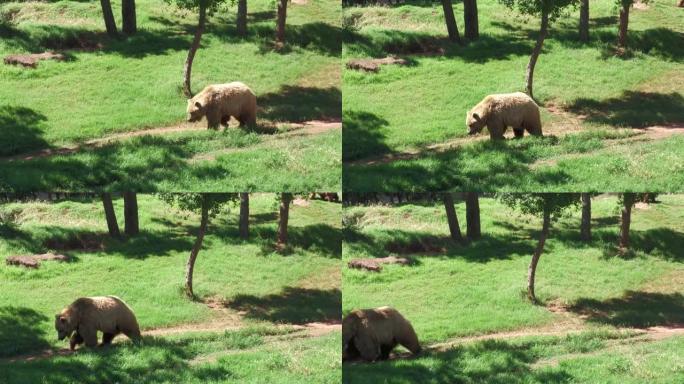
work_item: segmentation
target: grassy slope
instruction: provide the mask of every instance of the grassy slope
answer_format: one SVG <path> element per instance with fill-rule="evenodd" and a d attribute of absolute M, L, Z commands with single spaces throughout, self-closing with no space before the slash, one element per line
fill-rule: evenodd
<path fill-rule="evenodd" d="M 463 123 L 465 112 L 487 94 L 521 90 L 523 86 L 523 74 L 538 23 L 531 18 L 521 18 L 493 0 L 479 3 L 481 39 L 464 47 L 453 47 L 437 39 L 448 48 L 444 57 L 411 57 L 411 66 L 384 66 L 378 75 L 346 70 L 343 77 L 345 136 L 344 159 L 349 160 L 440 142 L 467 134 Z M 535 96 L 543 103 L 559 104 L 589 117 L 581 126 L 599 136 L 618 127 L 639 127 L 683 122 L 684 96 L 678 73 L 682 71 L 682 16 L 669 2 L 655 1 L 647 11 L 633 10 L 630 21 L 631 44 L 635 49 L 630 59 L 620 59 L 609 55 L 616 31 L 614 3 L 604 0 L 592 4 L 592 41 L 585 45 L 577 43 L 576 28 L 577 12 L 554 24 L 535 73 Z M 501 186 L 486 179 L 482 182 L 467 162 L 471 160 L 501 173 L 501 162 L 492 162 L 492 157 L 508 157 L 507 169 L 517 177 L 502 184 L 509 189 L 537 190 L 540 186 L 550 189 L 588 189 L 608 171 L 610 167 L 595 167 L 590 171 L 578 172 L 576 161 L 568 160 L 558 166 L 536 171 L 528 178 L 528 165 L 538 159 L 552 158 L 554 154 L 568 152 L 565 139 L 525 145 L 546 147 L 543 154 L 518 149 L 521 144 L 490 148 L 475 145 L 442 155 L 380 166 L 350 166 L 345 169 L 345 182 L 350 190 L 419 190 L 464 187 L 482 189 Z M 383 56 L 393 47 L 416 45 L 416 41 L 439 38 L 445 34 L 439 4 L 423 6 L 420 2 L 391 8 L 349 8 L 344 11 L 346 20 L 355 20 L 356 32 L 346 32 L 342 58 Z M 653 165 L 663 157 L 662 150 L 671 157 L 681 158 L 680 144 L 671 139 L 659 144 L 631 144 L 625 151 L 600 140 L 591 148 L 574 148 L 569 152 L 581 154 L 604 148 L 603 152 L 583 154 L 593 164 L 602 164 L 608 156 L 626 160 L 636 154 Z M 650 173 L 634 172 L 635 189 L 655 184 L 662 189 L 672 189 L 665 178 L 650 178 Z M 547 125 L 560 119 L 545 111 L 542 116 Z M 671 167 L 658 165 L 653 173 L 669 174 Z M 462 5 L 457 4 L 456 15 L 462 14 Z M 418 178 L 419 174 L 431 176 Z"/>
<path fill-rule="evenodd" d="M 7 384 L 28 382 L 59 383 L 73 382 L 88 383 L 115 382 L 120 383 L 207 383 L 241 382 L 250 383 L 299 383 L 303 381 L 322 383 L 339 383 L 341 379 L 339 355 L 339 333 L 312 339 L 291 339 L 276 343 L 267 341 L 268 337 L 284 333 L 270 328 L 259 327 L 236 331 L 229 331 L 222 334 L 213 334 L 147 339 L 142 347 L 125 344 L 97 352 L 83 351 L 75 355 L 36 361 L 17 363 L 0 362 L 0 380 Z"/>
<path fill-rule="evenodd" d="M 101 252 L 70 251 L 77 258 L 71 263 L 46 262 L 36 271 L 0 264 L 0 278 L 3 282 L 3 293 L 0 299 L 0 324 L 4 325 L 0 337 L 0 354 L 6 356 L 46 347 L 63 346 L 53 335 L 52 315 L 78 297 L 111 294 L 123 297 L 136 312 L 142 329 L 183 323 L 200 322 L 222 315 L 201 303 L 188 301 L 181 292 L 185 264 L 199 221 L 198 215 L 175 211 L 154 197 L 142 195 L 139 199 L 141 235 L 123 242 L 106 239 Z M 339 205 L 315 201 L 308 207 L 293 206 L 290 219 L 292 254 L 285 257 L 273 252 L 277 215 L 273 195 L 254 195 L 251 202 L 252 238 L 245 242 L 237 240 L 236 208 L 213 220 L 197 261 L 194 278 L 196 294 L 201 298 L 212 297 L 228 301 L 228 313 L 243 311 L 243 321 L 298 323 L 339 317 L 339 274 L 335 272 L 339 261 Z M 39 203 L 8 204 L 0 207 L 4 220 L 15 223 L 1 225 L 0 258 L 15 254 L 47 252 L 44 240 L 65 239 L 78 235 L 107 232 L 100 203 L 64 201 L 55 204 Z M 122 222 L 121 200 L 115 200 L 115 207 Z"/>
<path fill-rule="evenodd" d="M 528 264 L 535 245 L 540 225 L 537 219 L 515 214 L 492 199 L 481 199 L 483 238 L 467 247 L 452 247 L 443 239 L 449 235 L 442 207 L 406 205 L 399 208 L 354 208 L 344 214 L 356 218 L 362 228 L 359 234 L 347 234 L 343 249 L 343 259 L 387 256 L 386 246 L 397 250 L 419 242 L 448 247 L 444 254 L 428 255 L 414 254 L 416 265 L 407 267 L 388 266 L 379 274 L 344 268 L 343 273 L 343 313 L 352 309 L 393 305 L 412 321 L 421 339 L 428 343 L 451 337 L 545 325 L 563 319 L 541 307 L 531 305 L 523 299 Z M 537 296 L 544 301 L 558 301 L 569 305 L 576 304 L 578 309 L 593 309 L 606 311 L 612 319 L 597 317 L 591 322 L 602 324 L 642 326 L 682 321 L 683 259 L 682 211 L 684 195 L 661 196 L 663 202 L 644 210 L 634 210 L 632 233 L 636 257 L 624 259 L 613 256 L 618 232 L 616 198 L 600 196 L 593 203 L 594 242 L 586 245 L 579 241 L 579 213 L 563 220 L 553 228 L 537 271 Z M 457 211 L 463 216 L 464 204 L 458 204 Z M 623 296 L 627 290 L 635 291 L 632 295 Z"/>
<path fill-rule="evenodd" d="M 185 118 L 185 98 L 180 94 L 181 71 L 194 27 L 194 15 L 157 2 L 138 1 L 139 34 L 127 40 L 115 41 L 103 36 L 98 4 L 59 1 L 52 3 L 30 2 L 1 4 L 0 11 L 4 21 L 0 25 L 0 54 L 40 51 L 84 35 L 105 45 L 101 51 L 71 51 L 72 60 L 66 63 L 42 62 L 36 71 L 9 66 L 0 66 L 0 129 L 6 142 L 0 154 L 7 155 L 78 142 L 112 133 L 173 124 Z M 249 148 L 264 141 L 264 135 L 232 129 L 224 134 L 201 132 L 181 134 L 160 138 L 138 138 L 73 155 L 3 165 L 0 180 L 2 188 L 27 190 L 65 188 L 71 190 L 107 187 L 118 191 L 127 185 L 139 190 L 210 190 L 222 185 L 224 189 L 270 191 L 320 189 L 339 189 L 341 174 L 340 168 L 341 134 L 337 131 L 314 137 L 292 137 L 279 144 L 263 143 L 261 147 Z M 340 117 L 339 58 L 340 53 L 339 4 L 329 0 L 318 0 L 305 5 L 291 5 L 288 15 L 288 47 L 280 54 L 270 49 L 274 27 L 272 3 L 266 0 L 250 3 L 250 35 L 244 39 L 235 38 L 234 22 L 235 6 L 226 6 L 211 18 L 193 69 L 193 89 L 212 83 L 240 80 L 250 85 L 257 94 L 262 111 L 259 118 L 272 122 L 287 122 Z M 241 152 L 222 155 L 215 161 L 190 162 L 193 156 L 224 148 L 242 148 Z"/>

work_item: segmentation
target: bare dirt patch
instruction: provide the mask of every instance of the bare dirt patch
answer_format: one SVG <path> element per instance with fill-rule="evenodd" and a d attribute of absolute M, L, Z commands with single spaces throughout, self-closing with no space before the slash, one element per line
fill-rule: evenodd
<path fill-rule="evenodd" d="M 348 262 L 348 267 L 358 269 L 364 269 L 375 272 L 380 272 L 382 269 L 382 264 L 390 264 L 409 265 L 412 263 L 409 259 L 398 257 L 392 256 L 388 256 L 390 257 L 378 258 L 354 259 Z"/>
<path fill-rule="evenodd" d="M 10 65 L 19 65 L 24 67 L 33 68 L 33 69 L 37 68 L 38 62 L 42 60 L 66 61 L 66 56 L 60 53 L 48 51 L 48 52 L 29 54 L 15 54 L 6 56 L 3 60 L 5 64 Z"/>
<path fill-rule="evenodd" d="M 381 65 L 407 65 L 408 61 L 404 59 L 393 56 L 388 56 L 388 57 L 377 59 L 357 59 L 351 60 L 346 63 L 346 67 L 349 69 L 376 73 L 379 72 Z"/>
<path fill-rule="evenodd" d="M 11 256 L 7 257 L 6 262 L 7 265 L 13 265 L 36 269 L 40 267 L 42 261 L 50 260 L 61 261 L 69 261 L 70 259 L 68 256 L 60 254 L 48 253 L 43 254 L 31 255 L 25 255 Z"/>

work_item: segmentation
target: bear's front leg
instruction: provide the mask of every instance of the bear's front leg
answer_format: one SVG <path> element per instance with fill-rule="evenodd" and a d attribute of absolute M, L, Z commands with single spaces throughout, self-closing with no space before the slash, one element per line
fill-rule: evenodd
<path fill-rule="evenodd" d="M 520 138 L 524 137 L 524 128 L 520 127 L 516 128 L 513 128 L 515 138 Z"/>
<path fill-rule="evenodd" d="M 73 351 L 75 350 L 76 346 L 83 343 L 84 341 L 83 337 L 77 332 L 76 332 L 71 336 L 70 341 L 70 350 Z"/>
<path fill-rule="evenodd" d="M 78 332 L 83 339 L 86 346 L 92 348 L 98 346 L 97 330 L 91 327 L 79 326 Z"/>

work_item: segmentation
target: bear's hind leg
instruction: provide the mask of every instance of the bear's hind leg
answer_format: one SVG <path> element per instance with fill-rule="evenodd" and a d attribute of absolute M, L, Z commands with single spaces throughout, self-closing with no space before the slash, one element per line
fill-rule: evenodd
<path fill-rule="evenodd" d="M 223 126 L 228 127 L 231 116 L 230 115 L 226 115 L 222 117 L 220 123 Z"/>
<path fill-rule="evenodd" d="M 394 342 L 390 344 L 385 344 L 380 346 L 381 351 L 380 356 L 380 360 L 385 360 L 389 359 L 389 356 L 391 352 L 395 347 L 396 346 L 396 342 Z"/>
<path fill-rule="evenodd" d="M 520 138 L 524 137 L 524 128 L 522 127 L 516 127 L 518 128 L 513 128 L 515 138 Z"/>
<path fill-rule="evenodd" d="M 376 361 L 380 355 L 380 347 L 373 341 L 368 337 L 361 337 L 357 336 L 354 340 L 354 343 L 362 358 L 367 361 Z"/>
<path fill-rule="evenodd" d="M 105 346 L 111 344 L 113 339 L 116 335 L 116 333 L 103 333 L 103 337 L 102 342 L 100 345 L 101 346 Z"/>

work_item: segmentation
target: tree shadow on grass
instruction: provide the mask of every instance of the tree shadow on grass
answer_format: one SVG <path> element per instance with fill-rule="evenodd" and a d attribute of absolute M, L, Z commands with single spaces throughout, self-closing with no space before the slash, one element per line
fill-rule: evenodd
<path fill-rule="evenodd" d="M 47 142 L 43 137 L 44 131 L 43 123 L 48 120 L 46 116 L 29 108 L 16 106 L 4 105 L 0 107 L 0 134 L 3 144 L 0 148 L 0 156 L 7 156 L 42 148 L 46 148 L 49 146 Z"/>
<path fill-rule="evenodd" d="M 105 348 L 79 351 L 73 355 L 42 359 L 31 361 L 9 363 L 5 366 L 0 363 L 0 379 L 4 379 L 2 383 L 26 383 L 30 382 L 53 383 L 83 383 L 88 384 L 111 383 L 153 383 L 157 384 L 175 382 L 221 382 L 235 380 L 234 374 L 224 366 L 215 364 L 194 366 L 189 362 L 197 356 L 196 348 L 192 348 L 192 344 L 198 342 L 194 337 L 178 340 L 169 340 L 162 338 L 147 338 L 139 345 L 115 345 Z M 131 357 L 135 357 L 135 363 L 131 364 Z"/>
<path fill-rule="evenodd" d="M 389 125 L 388 121 L 372 113 L 363 111 L 343 111 L 343 160 L 348 161 L 359 159 L 375 154 L 385 153 L 390 152 L 390 148 L 385 142 L 385 135 L 383 131 Z"/>
<path fill-rule="evenodd" d="M 302 122 L 310 120 L 339 120 L 341 117 L 341 111 L 342 97 L 340 89 L 336 87 L 320 88 L 284 85 L 281 89 L 276 92 L 261 95 L 257 101 L 261 110 L 259 114 L 260 118 L 264 118 L 269 120 L 293 122 Z"/>
<path fill-rule="evenodd" d="M 536 161 L 538 156 L 533 149 L 535 140 L 484 141 L 462 146 L 442 152 L 429 150 L 414 158 L 385 163 L 362 165 L 344 165 L 345 190 L 357 192 L 380 192 L 387 191 L 422 192 L 438 190 L 444 191 L 448 190 L 485 192 L 498 189 L 514 190 L 539 185 L 552 190 L 556 185 L 565 185 L 572 182 L 572 177 L 563 170 L 556 168 L 546 168 L 530 171 L 530 165 Z M 552 140 L 546 137 L 542 140 Z"/>
<path fill-rule="evenodd" d="M 644 328 L 653 326 L 684 325 L 684 296 L 680 293 L 667 294 L 638 291 L 626 291 L 622 297 L 607 299 L 603 301 L 589 298 L 580 298 L 567 309 L 584 317 L 587 321 L 621 327 L 629 327 Z"/>
<path fill-rule="evenodd" d="M 532 364 L 538 360 L 531 343 L 511 343 L 504 341 L 489 340 L 471 344 L 457 346 L 446 351 L 427 351 L 410 360 L 402 359 L 380 362 L 372 364 L 343 364 L 343 383 L 383 382 L 388 377 L 395 379 L 397 383 L 407 383 L 425 382 L 449 384 L 456 383 L 480 383 L 519 384 L 532 382 L 555 383 L 566 383 L 572 381 L 572 376 L 560 369 L 538 371 L 533 369 Z"/>
<path fill-rule="evenodd" d="M 229 308 L 246 313 L 244 317 L 255 319 L 264 320 L 277 323 L 302 324 L 312 322 L 339 322 L 341 318 L 341 293 L 339 289 L 322 290 L 293 287 L 286 287 L 279 293 L 261 297 L 250 295 L 237 295 L 231 302 L 224 304 Z"/>
<path fill-rule="evenodd" d="M 50 347 L 47 338 L 48 336 L 40 324 L 52 320 L 45 315 L 26 307 L 4 306 L 0 308 L 0 357 L 7 357 L 33 350 Z"/>
<path fill-rule="evenodd" d="M 601 100 L 582 98 L 577 99 L 569 108 L 572 113 L 586 115 L 588 121 L 620 127 L 641 128 L 656 125 L 666 125 L 684 122 L 684 98 L 681 94 L 674 92 L 668 94 L 637 91 L 624 91 L 622 95 L 618 97 Z"/>

